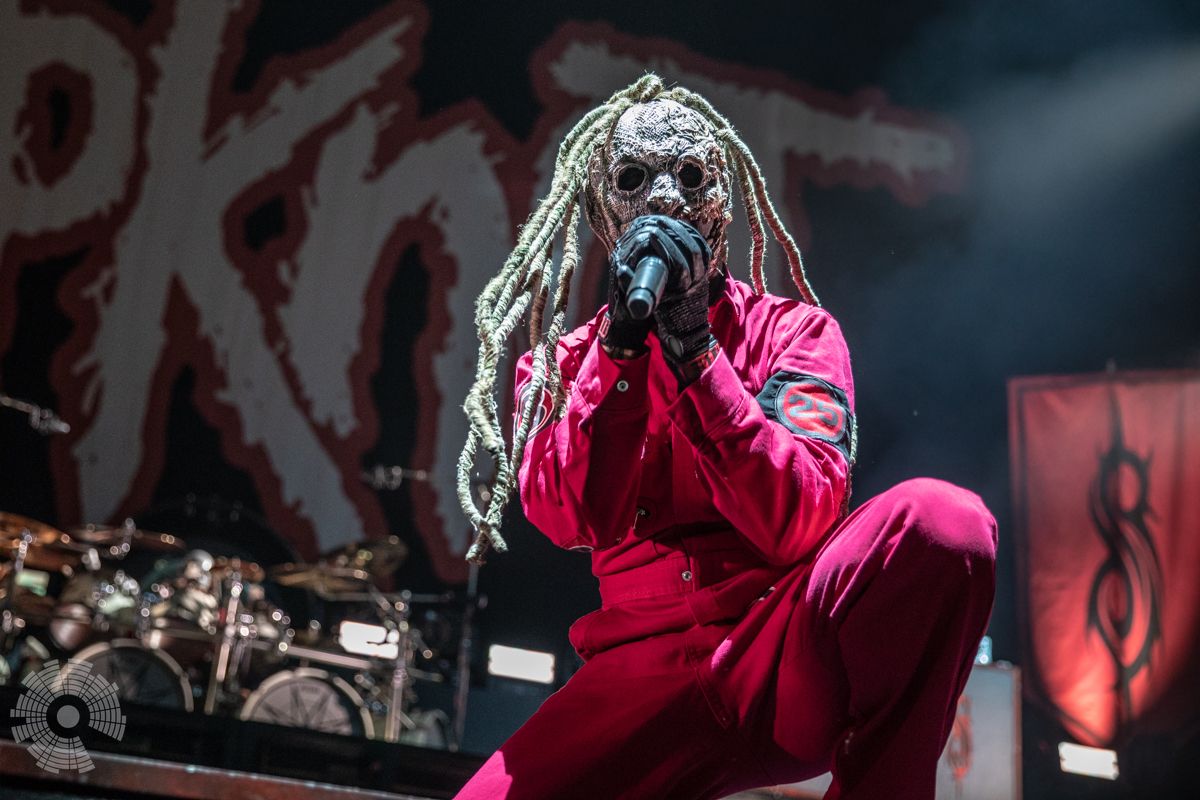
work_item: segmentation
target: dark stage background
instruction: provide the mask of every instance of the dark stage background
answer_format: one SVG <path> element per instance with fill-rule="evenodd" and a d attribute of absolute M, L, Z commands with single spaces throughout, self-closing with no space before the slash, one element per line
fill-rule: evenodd
<path fill-rule="evenodd" d="M 780 85 L 824 108 L 884 107 L 953 134 L 961 173 L 908 196 L 865 168 L 843 174 L 797 157 L 767 179 L 803 243 L 810 281 L 846 333 L 856 373 L 860 450 L 854 478 L 856 503 L 912 475 L 941 477 L 980 492 L 1001 523 L 999 590 L 991 628 L 996 658 L 1019 662 L 1008 468 L 1005 383 L 1012 376 L 1200 366 L 1200 6 L 1173 2 L 966 2 L 734 4 L 656 3 L 436 3 L 400 7 L 379 2 L 264 2 L 237 11 L 214 78 L 207 137 L 218 144 L 225 121 L 253 117 L 256 104 L 307 63 L 333 63 L 359 41 L 410 11 L 423 22 L 406 31 L 405 67 L 364 89 L 364 105 L 375 108 L 408 90 L 393 123 L 379 123 L 379 139 L 411 144 L 462 116 L 481 120 L 509 207 L 478 211 L 512 236 L 535 190 L 531 162 L 561 120 L 588 105 L 559 105 L 552 120 L 536 84 L 534 54 L 573 38 L 618 41 L 617 49 L 651 59 L 663 48 L 711 76 L 723 66 L 746 91 Z M 427 393 L 432 351 L 448 274 L 484 279 L 500 262 L 462 264 L 452 241 L 428 233 L 437 210 L 396 211 L 386 205 L 343 208 L 346 221 L 373 214 L 416 220 L 414 232 L 385 236 L 364 287 L 363 358 L 349 362 L 358 428 L 318 414 L 303 365 L 284 371 L 294 397 L 279 402 L 301 408 L 337 469 L 295 490 L 270 454 L 269 433 L 256 443 L 227 398 L 239 390 L 231 372 L 215 380 L 239 346 L 222 344 L 186 279 L 164 289 L 163 300 L 122 307 L 121 314 L 146 314 L 167 344 L 145 385 L 145 409 L 131 427 L 144 438 L 126 488 L 109 499 L 81 471 L 84 445 L 39 436 L 14 412 L 0 414 L 0 508 L 64 526 L 125 515 L 182 533 L 216 525 L 261 558 L 306 557 L 351 534 L 322 530 L 320 480 L 341 485 L 367 536 L 397 533 L 412 547 L 395 584 L 423 592 L 461 583 L 454 547 L 417 528 L 433 501 L 418 488 L 372 492 L 355 473 L 376 463 L 428 467 L 430 405 L 459 403 L 461 398 Z M 84 396 L 90 367 L 76 368 L 97 318 L 83 300 L 107 265 L 140 256 L 162 270 L 169 256 L 147 250 L 135 257 L 112 240 L 111 229 L 155 201 L 161 226 L 182 226 L 194 184 L 153 195 L 136 187 L 139 171 L 156 167 L 136 149 L 127 198 L 81 223 L 31 232 L 12 220 L 34 213 L 3 198 L 0 286 L 0 391 L 58 409 L 81 432 L 100 416 Z M 555 550 L 513 513 L 508 534 L 512 553 L 492 558 L 481 574 L 483 640 L 552 651 L 570 666 L 566 627 L 599 603 L 586 558 Z M 256 166 L 253 148 L 244 151 L 247 188 L 234 195 L 222 220 L 226 255 L 257 296 L 270 343 L 288 342 L 288 317 L 270 309 L 297 289 L 262 275 L 305 256 L 293 240 L 298 218 L 330 193 L 304 195 L 325 130 L 314 129 L 276 163 Z M 1140 797 L 1195 776 L 1195 731 L 1132 746 L 1122 782 L 1102 785 L 1058 777 L 1055 723 L 1031 708 L 1026 711 L 1026 797 Z M 168 35 L 188 37 L 168 3 L 71 3 L 136 53 L 142 91 L 156 79 L 150 49 Z M 47 93 L 48 163 L 54 163 L 91 94 Z M 434 162 L 427 181 L 462 180 L 463 164 Z M 355 112 L 337 108 L 328 130 L 350 129 Z M 118 463 L 129 442 L 116 438 L 98 443 Z M 0 100 L 6 113 L 26 103 L 23 89 Z M 745 277 L 741 248 L 733 248 L 732 271 Z M 119 366 L 104 374 L 108 393 L 121 379 Z M 24 14 L 67 4 L 22 3 Z M 744 132 L 763 121 L 732 118 Z M 144 103 L 134 133 L 145 137 Z M 453 209 L 470 223 L 470 202 Z M 320 253 L 327 263 L 347 250 Z"/>

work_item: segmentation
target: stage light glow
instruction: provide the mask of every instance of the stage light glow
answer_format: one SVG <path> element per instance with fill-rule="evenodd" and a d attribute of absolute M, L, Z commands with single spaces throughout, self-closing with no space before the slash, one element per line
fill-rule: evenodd
<path fill-rule="evenodd" d="M 555 659 L 554 654 L 500 645 L 491 645 L 488 651 L 488 670 L 491 675 L 514 678 L 544 684 L 553 684 L 555 672 Z"/>
<path fill-rule="evenodd" d="M 1116 751 L 1063 742 L 1059 744 L 1060 767 L 1063 772 L 1083 775 L 1111 780 L 1115 780 L 1119 775 Z"/>
<path fill-rule="evenodd" d="M 399 654 L 399 646 L 395 636 L 389 636 L 388 630 L 384 626 L 344 620 L 339 626 L 338 639 L 340 646 L 348 653 L 386 659 L 396 659 Z"/>
<path fill-rule="evenodd" d="M 978 647 L 974 663 L 978 665 L 988 665 L 992 663 L 993 659 L 993 654 L 992 641 L 991 637 L 985 635 L 982 638 Z"/>

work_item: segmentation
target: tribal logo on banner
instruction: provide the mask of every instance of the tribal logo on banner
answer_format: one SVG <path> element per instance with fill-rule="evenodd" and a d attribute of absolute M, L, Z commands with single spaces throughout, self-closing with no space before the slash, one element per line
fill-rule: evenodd
<path fill-rule="evenodd" d="M 835 97 L 769 73 L 700 57 L 672 42 L 628 37 L 603 24 L 565 24 L 532 56 L 530 73 L 543 108 L 529 141 L 517 142 L 474 100 L 423 117 L 411 85 L 429 13 L 419 2 L 388 3 L 320 46 L 271 59 L 245 93 L 233 89 L 260 6 L 252 0 L 154 3 L 138 24 L 103 3 L 30 2 L 0 4 L 0 197 L 0 356 L 13 344 L 17 276 L 57 259 L 74 259 L 57 298 L 72 331 L 55 352 L 48 373 L 72 433 L 51 443 L 58 517 L 66 522 L 109 520 L 144 510 L 163 469 L 170 386 L 185 366 L 196 371 L 195 406 L 220 435 L 223 456 L 253 477 L 271 526 L 287 535 L 304 556 L 389 531 L 379 499 L 360 479 L 364 457 L 377 443 L 382 412 L 371 403 L 370 378 L 379 369 L 386 291 L 402 254 L 416 248 L 428 279 L 425 324 L 412 345 L 413 466 L 429 472 L 430 482 L 410 484 L 417 529 L 441 578 L 461 581 L 470 533 L 456 504 L 455 465 L 467 428 L 460 406 L 472 376 L 476 342 L 472 301 L 509 252 L 517 226 L 547 187 L 558 143 L 579 115 L 649 69 L 703 93 L 739 126 L 779 197 L 787 197 L 791 226 L 804 243 L 811 237 L 799 199 L 802 182 L 886 190 L 901 203 L 919 205 L 935 194 L 960 191 L 965 168 L 964 139 L 952 124 L 890 105 L 878 91 Z M 582 286 L 597 286 L 604 257 L 593 247 L 578 278 Z M 250 240 L 246 230 L 266 218 L 276 230 L 264 240 Z M 599 298 L 573 291 L 580 309 L 595 309 Z M 745 252 L 748 236 L 734 236 L 734 253 Z"/>
<path fill-rule="evenodd" d="M 1107 555 L 1093 576 L 1088 606 L 1088 627 L 1099 635 L 1113 662 L 1119 703 L 1117 717 L 1119 726 L 1129 722 L 1132 705 L 1131 687 L 1138 674 L 1150 667 L 1152 650 L 1161 638 L 1161 604 L 1162 572 L 1158 552 L 1149 524 L 1152 518 L 1161 517 L 1149 506 L 1150 459 L 1134 452 L 1125 445 L 1121 414 L 1115 396 L 1110 393 L 1110 446 L 1100 456 L 1089 499 L 1094 530 L 1103 542 Z"/>
<path fill-rule="evenodd" d="M 1024 607 L 1027 687 L 1057 712 L 1064 726 L 1084 744 L 1110 746 L 1144 730 L 1168 729 L 1200 712 L 1200 690 L 1193 679 L 1200 655 L 1200 500 L 1192 489 L 1200 478 L 1200 374 L 1136 374 L 1132 375 L 1016 379 L 1010 385 L 1010 427 Z"/>

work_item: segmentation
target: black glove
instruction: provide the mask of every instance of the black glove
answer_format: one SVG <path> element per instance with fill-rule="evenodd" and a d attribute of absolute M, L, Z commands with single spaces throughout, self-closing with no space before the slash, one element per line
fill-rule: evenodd
<path fill-rule="evenodd" d="M 626 263 L 618 258 L 621 238 L 609 257 L 608 309 L 601 331 L 600 341 L 610 355 L 617 358 L 633 358 L 644 354 L 648 349 L 645 340 L 654 323 L 652 316 L 642 320 L 634 319 L 629 313 L 626 303 L 626 291 L 633 277 L 636 265 Z"/>
<path fill-rule="evenodd" d="M 613 253 L 613 260 L 630 268 L 629 278 L 638 260 L 646 255 L 656 255 L 666 263 L 668 274 L 666 285 L 654 315 L 657 323 L 656 332 L 662 344 L 664 356 L 674 369 L 710 351 L 715 343 L 709 328 L 708 315 L 709 293 L 708 268 L 711 258 L 711 249 L 699 232 L 689 224 L 664 215 L 646 215 L 634 220 L 616 243 Z"/>

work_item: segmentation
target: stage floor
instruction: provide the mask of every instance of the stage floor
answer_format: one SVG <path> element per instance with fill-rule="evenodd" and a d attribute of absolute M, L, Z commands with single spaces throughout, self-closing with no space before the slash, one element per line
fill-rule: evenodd
<path fill-rule="evenodd" d="M 281 777 L 98 752 L 89 753 L 94 768 L 87 772 L 66 771 L 54 774 L 40 768 L 26 746 L 9 741 L 0 741 L 0 773 L 3 777 L 4 797 L 71 796 L 76 793 L 86 796 L 130 796 L 195 800 L 226 800 L 230 798 L 254 798 L 258 800 L 431 800 L 445 795 L 398 794 Z"/>
<path fill-rule="evenodd" d="M 95 768 L 88 772 L 66 771 L 54 774 L 39 767 L 27 744 L 14 742 L 11 713 L 18 695 L 16 687 L 0 687 L 0 781 L 5 799 L 19 788 L 30 796 L 70 796 L 191 798 L 197 800 L 239 797 L 287 800 L 331 800 L 365 797 L 383 800 L 451 798 L 483 761 L 482 756 L 341 736 L 221 717 L 136 706 L 123 707 L 127 722 L 120 741 L 96 735 L 82 741 Z"/>

